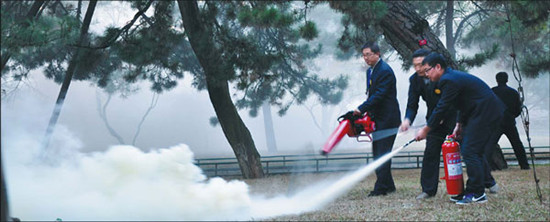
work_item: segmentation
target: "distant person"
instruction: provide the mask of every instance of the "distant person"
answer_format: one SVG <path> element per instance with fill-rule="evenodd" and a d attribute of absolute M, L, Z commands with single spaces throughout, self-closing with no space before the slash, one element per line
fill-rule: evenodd
<path fill-rule="evenodd" d="M 396 86 L 396 79 L 392 68 L 380 58 L 380 50 L 378 44 L 371 42 L 367 42 L 362 48 L 363 59 L 370 67 L 367 71 L 367 99 L 357 108 L 353 111 L 355 115 L 361 115 L 367 111 L 375 123 L 376 129 L 372 135 L 373 139 L 372 145 L 373 155 L 375 160 L 388 153 L 391 152 L 397 133 L 397 128 L 400 124 L 400 112 L 397 99 Z M 395 191 L 396 189 L 391 173 L 391 159 L 375 170 L 377 178 L 374 186 L 374 190 L 369 193 L 368 196 L 378 196 L 387 194 Z M 395 133 L 390 136 L 384 136 L 376 134 L 376 132 L 385 129 L 395 129 Z"/>
<path fill-rule="evenodd" d="M 452 107 L 445 116 L 443 121 L 435 126 L 428 134 L 426 140 L 426 145 L 423 156 L 420 181 L 422 192 L 415 198 L 419 200 L 433 197 L 437 192 L 439 179 L 440 157 L 442 146 L 446 136 L 452 134 L 456 121 L 456 110 Z M 425 49 L 418 49 L 413 53 L 412 60 L 413 66 L 416 72 L 410 76 L 409 81 L 408 99 L 405 117 L 400 128 L 401 131 L 407 131 L 415 119 L 419 106 L 419 98 L 423 99 L 427 107 L 426 119 L 430 117 L 441 96 L 441 92 L 436 90 L 437 82 L 431 82 L 429 78 L 425 74 L 422 63 L 423 59 L 430 53 Z"/>
<path fill-rule="evenodd" d="M 506 106 L 506 109 L 500 127 L 498 127 L 496 140 L 497 144 L 502 134 L 505 134 L 512 146 L 520 168 L 526 170 L 530 169 L 527 159 L 524 146 L 521 141 L 517 130 L 515 118 L 519 116 L 521 113 L 522 102 L 520 101 L 520 97 L 518 92 L 514 89 L 510 87 L 506 84 L 508 80 L 508 74 L 505 72 L 500 72 L 496 74 L 496 79 L 498 86 L 492 88 L 493 92 L 497 95 Z"/>
<path fill-rule="evenodd" d="M 492 193 L 498 191 L 498 186 L 491 174 L 490 168 L 485 157 L 486 150 L 494 146 L 495 128 L 499 125 L 502 118 L 505 106 L 491 90 L 488 85 L 476 76 L 447 68 L 447 63 L 443 56 L 437 53 L 430 53 L 423 61 L 425 71 L 430 80 L 437 83 L 437 88 L 441 93 L 441 97 L 428 119 L 427 125 L 417 132 L 416 139 L 421 140 L 425 139 L 429 132 L 437 127 L 454 104 L 459 112 L 456 125 L 453 133 L 458 137 L 462 137 L 461 152 L 466 165 L 468 178 L 464 193 L 451 197 L 451 200 L 459 204 L 483 203 L 488 200 L 484 189 L 488 187 Z"/>

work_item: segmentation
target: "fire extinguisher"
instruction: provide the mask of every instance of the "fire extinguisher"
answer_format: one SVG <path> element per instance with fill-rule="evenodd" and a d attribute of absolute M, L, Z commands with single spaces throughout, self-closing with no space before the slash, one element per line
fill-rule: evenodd
<path fill-rule="evenodd" d="M 447 192 L 450 195 L 455 195 L 462 194 L 464 189 L 462 169 L 462 163 L 460 155 L 460 145 L 455 139 L 455 135 L 448 135 L 446 139 L 442 145 L 442 152 L 444 164 L 445 173 L 445 177 L 440 178 L 446 180 Z"/>

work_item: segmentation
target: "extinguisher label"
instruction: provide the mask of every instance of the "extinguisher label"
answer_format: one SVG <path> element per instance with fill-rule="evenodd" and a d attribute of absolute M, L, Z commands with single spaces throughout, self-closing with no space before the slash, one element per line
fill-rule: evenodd
<path fill-rule="evenodd" d="M 460 154 L 457 152 L 453 153 L 448 153 L 446 156 L 447 161 L 448 179 L 455 180 L 453 179 L 458 179 L 462 178 L 462 165 L 460 157 Z"/>

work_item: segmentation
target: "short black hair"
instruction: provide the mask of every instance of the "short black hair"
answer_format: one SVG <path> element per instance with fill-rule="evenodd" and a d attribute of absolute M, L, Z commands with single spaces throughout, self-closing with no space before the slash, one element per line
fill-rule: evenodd
<path fill-rule="evenodd" d="M 432 67 L 433 67 L 437 64 L 441 64 L 439 65 L 444 69 L 448 68 L 447 67 L 447 63 L 445 59 L 441 54 L 434 52 L 433 52 L 424 58 L 424 59 L 422 63 L 423 65 L 427 64 Z"/>
<path fill-rule="evenodd" d="M 419 49 L 417 50 L 413 53 L 412 58 L 423 57 L 427 56 L 427 55 L 431 52 L 425 49 Z"/>
<path fill-rule="evenodd" d="M 500 72 L 496 74 L 496 79 L 497 83 L 504 83 L 508 82 L 508 74 L 505 72 Z"/>
<path fill-rule="evenodd" d="M 379 53 L 380 51 L 380 47 L 374 42 L 370 42 L 370 41 L 366 43 L 362 46 L 361 51 L 365 49 L 366 48 L 370 48 L 373 53 Z"/>

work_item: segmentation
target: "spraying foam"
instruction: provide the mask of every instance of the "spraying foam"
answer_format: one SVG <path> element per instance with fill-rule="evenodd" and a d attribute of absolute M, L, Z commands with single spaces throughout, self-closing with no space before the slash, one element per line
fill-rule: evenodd
<path fill-rule="evenodd" d="M 279 197 L 271 199 L 259 200 L 255 201 L 256 205 L 253 206 L 253 215 L 262 218 L 271 217 L 289 214 L 297 214 L 317 210 L 325 206 L 340 196 L 348 192 L 351 188 L 373 172 L 378 167 L 393 157 L 408 145 L 414 141 L 413 139 L 406 144 L 381 157 L 375 161 L 357 170 L 350 173 L 338 180 L 334 182 L 325 181 L 305 189 L 290 197 Z"/>
<path fill-rule="evenodd" d="M 55 164 L 39 162 L 39 141 L 33 141 L 38 136 L 22 138 L 23 133 L 19 132 L 19 138 L 15 140 L 12 133 L 3 136 L 4 160 L 11 214 L 23 220 L 54 220 L 59 217 L 65 220 L 251 220 L 264 219 L 283 215 L 296 214 L 318 210 L 325 206 L 346 192 L 403 148 L 397 149 L 366 166 L 336 181 L 324 181 L 307 187 L 291 195 L 280 195 L 268 198 L 260 195 L 251 195 L 247 184 L 239 180 L 227 181 L 221 178 L 207 178 L 197 166 L 193 164 L 193 154 L 187 145 L 182 144 L 168 148 L 144 152 L 135 147 L 125 145 L 113 146 L 104 152 L 84 153 L 78 152 L 78 147 L 83 145 L 65 127 L 59 126 L 53 136 L 52 146 L 57 146 L 57 152 L 49 152 L 60 158 L 50 156 L 49 160 L 57 160 Z"/>

